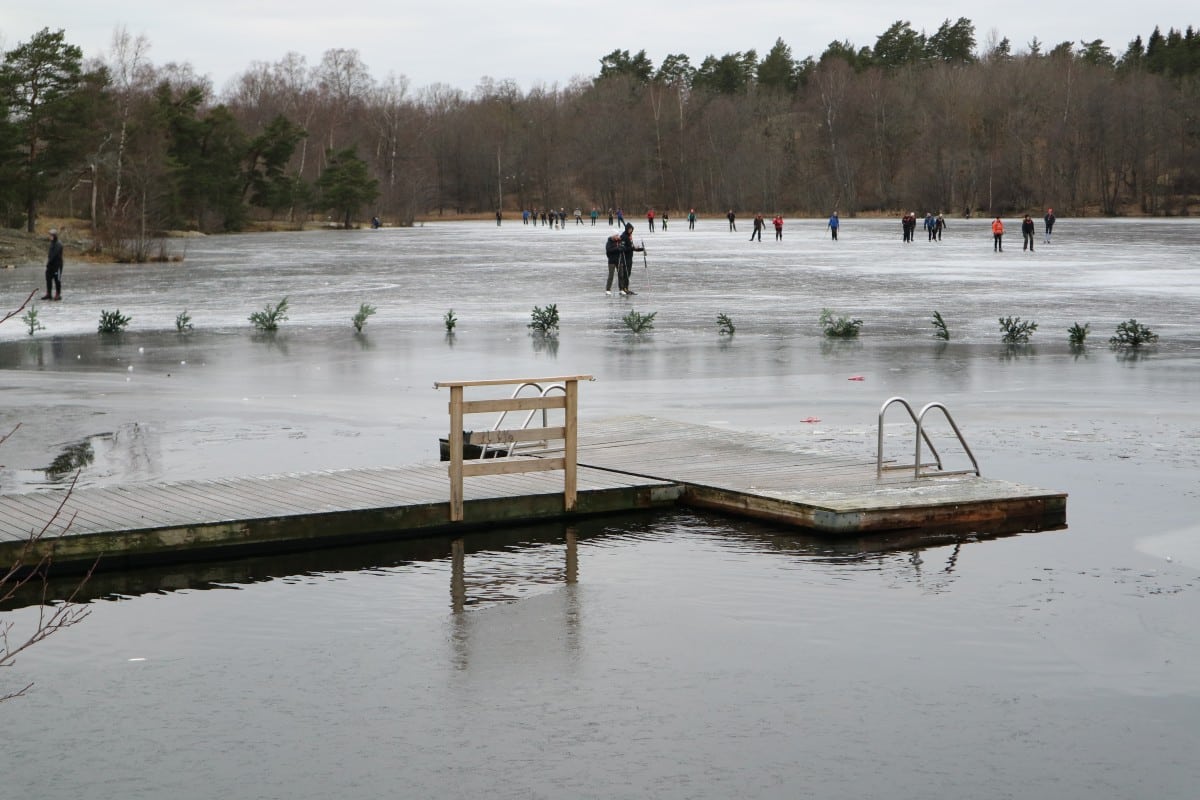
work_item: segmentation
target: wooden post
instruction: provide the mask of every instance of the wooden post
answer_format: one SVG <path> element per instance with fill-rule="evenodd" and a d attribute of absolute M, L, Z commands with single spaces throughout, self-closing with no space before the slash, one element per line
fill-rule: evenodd
<path fill-rule="evenodd" d="M 573 511 L 576 505 L 577 485 L 577 432 L 578 380 L 569 380 L 564 382 L 565 393 L 564 428 L 564 511 Z"/>
<path fill-rule="evenodd" d="M 463 501 L 463 398 L 464 388 L 460 385 L 452 385 L 450 389 L 451 395 L 449 410 L 450 414 L 449 446 L 450 452 L 449 476 L 450 480 L 450 522 L 462 521 L 464 516 Z"/>

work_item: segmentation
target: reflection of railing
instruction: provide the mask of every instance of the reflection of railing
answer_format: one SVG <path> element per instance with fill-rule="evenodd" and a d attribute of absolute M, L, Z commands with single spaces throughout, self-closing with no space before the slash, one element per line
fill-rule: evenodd
<path fill-rule="evenodd" d="M 882 476 L 883 470 L 913 469 L 915 479 L 928 475 L 938 475 L 943 476 L 974 473 L 977 477 L 981 474 L 978 464 L 972 452 L 947 408 L 941 402 L 932 402 L 925 405 L 918 414 L 914 412 L 910 404 L 903 397 L 893 397 L 885 401 L 880 410 L 878 420 L 877 459 L 877 478 Z M 883 461 L 883 426 L 885 413 L 890 406 L 897 403 L 901 404 L 907 411 L 915 426 L 915 444 L 914 461 L 912 465 L 897 464 L 884 466 Z M 972 469 L 949 471 L 944 470 L 941 458 L 925 430 L 924 423 L 926 413 L 935 408 L 940 409 L 972 464 Z M 922 440 L 927 445 L 934 458 L 934 463 L 921 463 Z M 937 472 L 924 472 L 925 468 L 936 468 Z"/>
<path fill-rule="evenodd" d="M 564 510 L 573 511 L 576 502 L 578 381 L 594 379 L 589 375 L 532 379 L 507 379 L 435 382 L 435 388 L 449 388 L 451 393 L 449 406 L 450 420 L 449 445 L 450 521 L 463 521 L 463 479 L 467 477 L 555 470 L 564 470 Z M 464 465 L 464 444 L 483 445 L 507 445 L 509 455 L 516 443 L 562 438 L 564 443 L 562 457 L 529 459 L 494 458 Z M 552 397 L 549 388 L 536 397 L 513 397 L 506 399 L 464 401 L 464 388 L 469 387 L 540 384 L 562 384 L 562 397 Z M 464 432 L 463 417 L 468 414 L 502 412 L 510 411 L 529 411 L 529 416 L 522 428 Z M 563 426 L 527 427 L 535 411 L 563 408 Z"/>

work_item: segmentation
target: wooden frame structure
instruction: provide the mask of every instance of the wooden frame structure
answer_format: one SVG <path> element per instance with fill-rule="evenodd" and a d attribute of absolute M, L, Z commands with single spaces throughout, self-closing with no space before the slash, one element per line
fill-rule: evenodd
<path fill-rule="evenodd" d="M 463 479 L 467 477 L 558 470 L 564 471 L 564 510 L 569 512 L 575 509 L 577 486 L 577 447 L 578 381 L 595 379 L 590 374 L 553 377 L 456 381 L 435 381 L 434 389 L 450 388 L 449 414 L 450 418 L 449 445 L 450 522 L 463 521 Z M 467 432 L 463 428 L 463 416 L 478 413 L 564 409 L 563 425 Z M 464 464 L 463 444 L 499 445 L 561 438 L 564 442 L 562 457 L 540 458 L 504 458 L 482 459 L 475 463 Z M 464 390 L 469 387 L 527 384 L 562 384 L 565 392 L 560 396 L 518 397 L 468 401 L 464 399 Z"/>

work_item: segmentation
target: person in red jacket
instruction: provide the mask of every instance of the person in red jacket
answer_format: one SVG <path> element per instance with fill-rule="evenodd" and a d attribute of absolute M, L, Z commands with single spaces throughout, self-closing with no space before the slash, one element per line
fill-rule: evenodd
<path fill-rule="evenodd" d="M 1002 239 L 1004 232 L 1004 225 L 999 215 L 997 215 L 992 224 L 993 242 L 994 252 L 1002 252 Z"/>
<path fill-rule="evenodd" d="M 783 226 L 783 219 L 781 215 L 777 213 L 772 220 L 775 231 L 775 237 L 776 241 L 782 240 Z"/>

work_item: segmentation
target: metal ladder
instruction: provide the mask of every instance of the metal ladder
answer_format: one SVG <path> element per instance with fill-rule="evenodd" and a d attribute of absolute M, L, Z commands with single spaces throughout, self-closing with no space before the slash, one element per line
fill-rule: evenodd
<path fill-rule="evenodd" d="M 978 463 L 948 409 L 941 402 L 931 402 L 925 405 L 918 414 L 904 398 L 897 396 L 888 399 L 881 407 L 878 418 L 877 459 L 877 478 L 882 477 L 884 470 L 903 470 L 912 469 L 914 478 L 968 474 L 981 475 Z M 911 466 L 899 464 L 883 465 L 883 427 L 885 413 L 890 406 L 897 403 L 901 404 L 907 411 L 915 426 L 915 442 L 914 461 Z M 953 471 L 944 470 L 941 458 L 924 428 L 925 414 L 934 409 L 939 409 L 951 427 L 965 453 L 971 461 L 973 468 Z M 928 446 L 934 460 L 932 463 L 922 463 L 922 441 Z"/>
<path fill-rule="evenodd" d="M 525 389 L 531 387 L 536 390 L 539 397 L 545 397 L 556 391 L 566 395 L 565 384 L 552 384 L 544 388 L 538 383 L 530 381 L 521 384 L 514 390 L 510 399 L 517 399 Z M 481 458 L 494 457 L 489 455 L 489 447 L 493 448 L 491 452 L 502 453 L 504 457 L 511 457 L 516 449 L 518 442 L 514 441 L 505 445 L 491 446 L 484 446 Z M 512 412 L 506 411 L 500 413 L 492 427 L 492 431 L 500 430 L 507 414 Z M 523 430 L 528 428 L 536 413 L 537 409 L 529 411 L 519 428 Z M 542 427 L 548 427 L 548 409 L 542 409 Z M 538 445 L 545 446 L 548 442 L 528 442 L 523 444 L 529 446 Z"/>

